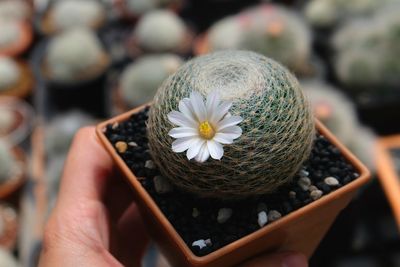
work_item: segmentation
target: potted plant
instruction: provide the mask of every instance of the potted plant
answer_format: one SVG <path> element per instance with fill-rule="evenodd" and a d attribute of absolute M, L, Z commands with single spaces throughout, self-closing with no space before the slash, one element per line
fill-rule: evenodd
<path fill-rule="evenodd" d="M 24 53 L 29 47 L 31 43 L 33 38 L 32 29 L 30 25 L 25 21 L 13 20 L 6 19 L 0 17 L 0 56 L 4 56 L 15 57 L 20 55 Z"/>
<path fill-rule="evenodd" d="M 105 25 L 107 18 L 106 10 L 103 3 L 101 1 L 93 0 L 84 1 L 76 0 L 64 0 L 60 1 L 52 2 L 44 13 L 44 14 L 39 17 L 39 27 L 41 32 L 46 35 L 54 34 L 60 32 L 76 27 L 87 27 L 91 29 L 96 30 Z"/>
<path fill-rule="evenodd" d="M 194 54 L 199 55 L 214 51 L 228 49 L 244 49 L 254 51 L 276 60 L 287 67 L 299 76 L 307 77 L 319 75 L 321 67 L 315 65 L 319 63 L 312 54 L 312 43 L 311 32 L 307 24 L 297 14 L 282 6 L 274 4 L 263 4 L 245 10 L 236 15 L 227 17 L 215 23 L 204 35 L 200 35 L 195 42 L 194 47 Z"/>
<path fill-rule="evenodd" d="M 198 57 L 186 63 L 160 87 L 151 106 L 141 107 L 100 124 L 96 129 L 100 139 L 125 175 L 133 189 L 140 210 L 149 227 L 149 231 L 173 266 L 232 266 L 264 251 L 295 250 L 310 256 L 340 211 L 346 206 L 357 189 L 368 180 L 369 172 L 322 124 L 316 121 L 295 77 L 285 68 L 273 60 L 252 52 L 242 51 L 225 51 Z"/>
<path fill-rule="evenodd" d="M 41 71 L 41 75 L 45 82 L 46 91 L 51 108 L 58 110 L 70 110 L 75 108 L 79 108 L 89 112 L 97 116 L 105 116 L 107 113 L 107 95 L 105 86 L 106 82 L 106 73 L 110 64 L 110 57 L 95 34 L 89 30 L 84 28 L 74 28 L 53 37 L 42 51 Z M 103 99 L 102 104 L 96 103 L 90 104 L 92 98 L 99 99 Z"/>
<path fill-rule="evenodd" d="M 156 10 L 148 13 L 139 19 L 129 40 L 127 45 L 131 55 L 134 57 L 144 53 L 166 53 L 170 52 L 177 53 L 181 55 L 187 55 L 190 53 L 193 34 L 182 19 L 174 13 L 168 10 Z"/>
<path fill-rule="evenodd" d="M 183 62 L 182 58 L 173 54 L 158 54 L 156 55 L 149 55 L 140 57 L 125 68 L 121 75 L 117 89 L 115 91 L 115 98 L 116 108 L 119 110 L 125 111 L 144 104 L 152 100 L 158 88 L 167 77 L 175 72 Z M 151 76 L 147 74 L 151 72 Z"/>
<path fill-rule="evenodd" d="M 21 98 L 26 98 L 30 94 L 32 89 L 34 85 L 33 75 L 30 69 L 26 63 L 21 61 L 17 61 L 11 58 L 7 57 L 0 57 L 0 77 L 2 77 L 0 84 L 0 95 L 13 96 Z"/>

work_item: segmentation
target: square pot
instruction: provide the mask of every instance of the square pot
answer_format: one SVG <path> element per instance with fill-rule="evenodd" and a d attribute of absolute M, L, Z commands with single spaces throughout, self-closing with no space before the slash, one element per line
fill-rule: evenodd
<path fill-rule="evenodd" d="M 151 197 L 143 187 L 129 168 L 115 150 L 113 146 L 106 136 L 105 131 L 107 125 L 127 120 L 133 114 L 140 112 L 145 107 L 143 106 L 102 123 L 97 126 L 97 133 L 101 141 L 125 176 L 132 188 L 141 213 L 149 232 L 173 267 L 198 267 L 202 266 L 213 267 L 224 267 L 235 265 L 262 252 L 285 251 L 296 251 L 301 252 L 310 257 L 340 211 L 348 204 L 358 188 L 368 181 L 370 174 L 366 167 L 339 142 L 320 122 L 316 122 L 317 129 L 323 135 L 335 146 L 339 149 L 344 157 L 357 171 L 360 175 L 357 179 L 319 199 L 301 208 L 294 211 L 274 222 L 205 256 L 199 257 L 193 254 Z"/>
<path fill-rule="evenodd" d="M 394 155 L 391 154 L 392 150 L 397 149 L 400 151 L 400 135 L 395 135 L 393 136 L 385 137 L 380 139 L 378 143 L 377 171 L 378 177 L 388 200 L 390 204 L 395 217 L 395 219 L 399 229 L 400 229 L 400 171 L 396 168 L 394 160 Z"/>

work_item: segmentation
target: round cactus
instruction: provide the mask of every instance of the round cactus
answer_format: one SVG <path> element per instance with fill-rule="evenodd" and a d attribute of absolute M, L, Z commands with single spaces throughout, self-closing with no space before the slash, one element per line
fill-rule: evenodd
<path fill-rule="evenodd" d="M 157 52 L 163 52 L 176 51 L 180 49 L 185 41 L 187 31 L 184 22 L 180 18 L 170 11 L 166 10 L 158 10 L 150 12 L 140 19 L 135 29 L 133 34 L 136 41 L 141 48 L 148 51 Z"/>
<path fill-rule="evenodd" d="M 21 20 L 25 20 L 29 18 L 31 13 L 28 3 L 24 1 L 20 0 L 2 0 L 4 1 L 0 1 L 0 16 L 1 18 L 10 19 Z"/>
<path fill-rule="evenodd" d="M 46 67 L 49 76 L 53 79 L 58 81 L 69 82 L 89 78 L 87 77 L 93 75 L 93 70 L 98 68 L 102 63 L 102 58 L 104 57 L 105 53 L 100 42 L 97 38 L 94 33 L 86 29 L 80 28 L 76 28 L 58 35 L 50 42 L 45 59 Z"/>
<path fill-rule="evenodd" d="M 0 184 L 2 184 L 12 178 L 15 173 L 16 167 L 17 169 L 17 164 L 16 160 L 9 147 L 6 143 L 0 141 Z"/>
<path fill-rule="evenodd" d="M 7 57 L 0 57 L 0 91 L 9 89 L 16 85 L 20 79 L 21 75 L 20 68 L 19 68 L 17 63 L 12 59 Z"/>
<path fill-rule="evenodd" d="M 105 18 L 105 11 L 103 5 L 99 1 L 95 0 L 87 0 L 83 1 L 79 0 L 63 0 L 56 2 L 52 11 L 52 21 L 54 25 L 57 30 L 64 30 L 69 29 L 73 27 L 93 27 Z"/>
<path fill-rule="evenodd" d="M 252 52 L 244 51 L 221 51 L 196 58 L 183 65 L 174 75 L 169 77 L 158 90 L 149 114 L 148 127 L 149 146 L 152 157 L 162 173 L 173 183 L 184 190 L 203 196 L 223 198 L 240 198 L 272 192 L 282 185 L 291 181 L 294 175 L 309 156 L 315 134 L 315 127 L 311 109 L 301 90 L 296 78 L 285 68 L 273 60 Z M 168 115 L 175 110 L 181 110 L 180 102 L 194 93 L 204 96 L 217 92 L 221 100 L 232 102 L 227 118 L 231 116 L 243 119 L 239 126 L 242 132 L 241 136 L 231 144 L 224 146 L 223 157 L 219 160 L 210 159 L 202 163 L 190 160 L 183 153 L 176 153 L 171 149 L 172 139 L 168 134 L 173 127 Z M 212 137 L 207 129 L 214 129 L 212 123 L 199 121 L 198 133 L 208 139 Z"/>
<path fill-rule="evenodd" d="M 0 248 L 0 266 L 15 267 L 19 267 L 20 265 L 15 257 L 10 252 L 3 248 Z"/>
<path fill-rule="evenodd" d="M 3 136 L 8 134 L 10 130 L 14 126 L 17 119 L 17 115 L 12 110 L 5 108 L 0 108 L 0 136 L 4 137 Z"/>
<path fill-rule="evenodd" d="M 211 51 L 221 50 L 226 49 L 235 49 L 239 47 L 243 37 L 244 30 L 240 23 L 239 19 L 235 16 L 231 16 L 222 19 L 214 24 L 210 29 L 208 33 L 208 37 L 209 47 Z"/>
<path fill-rule="evenodd" d="M 19 22 L 13 20 L 9 20 L 1 19 L 0 17 L 0 50 L 3 48 L 7 48 L 12 45 L 16 43 L 19 40 L 21 32 L 20 31 L 20 26 Z"/>
<path fill-rule="evenodd" d="M 164 55 L 159 55 L 143 56 L 126 68 L 122 75 L 120 84 L 121 88 L 121 95 L 125 103 L 131 108 L 151 101 L 158 88 L 167 77 L 176 71 L 183 62 L 181 58 L 172 54 L 166 54 Z"/>
<path fill-rule="evenodd" d="M 320 120 L 337 136 L 339 140 L 347 144 L 351 141 L 357 129 L 358 124 L 355 106 L 346 96 L 335 88 L 322 82 L 306 82 L 301 85 L 304 91 L 311 103 L 312 108 L 316 117 Z"/>
<path fill-rule="evenodd" d="M 377 137 L 375 133 L 370 129 L 366 127 L 360 126 L 357 131 L 357 135 L 352 137 L 352 141 L 346 144 L 351 151 L 368 167 L 370 171 L 374 172 L 376 169 L 376 154 Z"/>

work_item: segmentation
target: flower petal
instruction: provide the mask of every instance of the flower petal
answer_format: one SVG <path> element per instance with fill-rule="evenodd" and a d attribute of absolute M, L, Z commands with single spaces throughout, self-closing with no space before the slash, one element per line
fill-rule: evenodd
<path fill-rule="evenodd" d="M 179 103 L 179 110 L 183 115 L 189 119 L 194 123 L 197 124 L 197 119 L 194 113 L 193 107 L 191 105 L 190 99 L 188 98 L 183 98 Z"/>
<path fill-rule="evenodd" d="M 196 126 L 196 124 L 185 116 L 183 113 L 176 111 L 171 111 L 167 116 L 170 122 L 176 125 L 184 127 L 190 127 L 195 128 Z"/>
<path fill-rule="evenodd" d="M 214 136 L 213 140 L 214 140 L 222 144 L 231 144 L 233 143 L 233 139 L 231 135 L 223 133 L 218 133 Z"/>
<path fill-rule="evenodd" d="M 198 130 L 190 127 L 177 127 L 179 128 L 174 128 L 169 131 L 168 135 L 169 135 L 174 138 L 178 138 L 189 137 L 198 136 Z"/>
<path fill-rule="evenodd" d="M 242 129 L 238 126 L 229 126 L 231 127 L 227 127 L 219 131 L 219 133 L 227 134 L 231 136 L 232 140 L 233 139 L 240 137 L 242 133 Z"/>
<path fill-rule="evenodd" d="M 213 110 L 212 114 L 208 114 L 209 120 L 213 125 L 217 125 L 220 120 L 227 114 L 232 105 L 232 103 L 227 101 L 222 101 L 220 105 L 214 110 Z"/>
<path fill-rule="evenodd" d="M 238 124 L 243 121 L 243 118 L 239 116 L 229 116 L 231 117 L 226 117 L 217 124 L 217 132 L 231 126 Z"/>
<path fill-rule="evenodd" d="M 220 160 L 222 157 L 224 153 L 223 148 L 221 144 L 213 140 L 208 140 L 207 143 L 208 150 L 210 154 L 213 159 Z"/>
<path fill-rule="evenodd" d="M 195 158 L 196 161 L 202 163 L 206 161 L 209 157 L 210 155 L 208 149 L 207 144 L 208 143 L 204 142 L 199 152 Z"/>
<path fill-rule="evenodd" d="M 197 121 L 202 122 L 206 120 L 206 109 L 204 103 L 203 98 L 200 93 L 199 93 L 195 91 L 191 93 L 190 97 L 190 101 L 193 108 L 194 113 L 197 119 Z"/>
<path fill-rule="evenodd" d="M 215 90 L 213 90 L 207 97 L 206 104 L 207 116 L 210 117 L 211 113 L 212 115 L 214 111 L 217 108 L 220 101 L 219 95 L 217 91 Z"/>
<path fill-rule="evenodd" d="M 172 150 L 177 153 L 183 152 L 188 149 L 197 138 L 189 137 L 183 137 L 185 138 L 180 138 L 176 140 L 172 143 Z"/>
<path fill-rule="evenodd" d="M 195 141 L 187 151 L 186 157 L 190 160 L 197 156 L 200 151 L 200 150 L 202 146 L 206 141 L 203 139 L 197 138 L 199 139 Z"/>

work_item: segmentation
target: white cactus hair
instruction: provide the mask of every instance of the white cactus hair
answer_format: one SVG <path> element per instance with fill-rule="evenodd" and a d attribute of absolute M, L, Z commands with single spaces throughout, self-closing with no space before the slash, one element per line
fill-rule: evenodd
<path fill-rule="evenodd" d="M 6 89 L 11 88 L 12 86 L 17 84 L 21 76 L 21 72 L 19 67 L 17 63 L 12 58 L 4 57 L 0 57 L 0 91 Z"/>
<path fill-rule="evenodd" d="M 98 67 L 99 62 L 105 53 L 103 49 L 102 45 L 96 35 L 88 29 L 82 28 L 75 28 L 58 35 L 50 42 L 45 60 L 46 60 L 47 69 L 51 78 L 55 80 L 64 81 L 68 82 L 77 80 L 78 77 L 91 69 Z"/>
<path fill-rule="evenodd" d="M 169 10 L 156 10 L 148 13 L 140 19 L 134 31 L 133 35 L 139 46 L 145 50 L 155 52 L 166 52 L 179 50 L 186 37 L 187 31 L 185 24 L 182 19 Z"/>
<path fill-rule="evenodd" d="M 125 103 L 130 107 L 134 107 L 148 102 L 152 100 L 158 88 L 167 77 L 175 72 L 183 62 L 182 58 L 173 54 L 162 54 L 158 55 L 142 56 L 126 68 L 122 74 L 120 82 L 121 95 Z"/>

